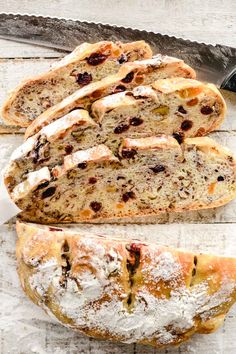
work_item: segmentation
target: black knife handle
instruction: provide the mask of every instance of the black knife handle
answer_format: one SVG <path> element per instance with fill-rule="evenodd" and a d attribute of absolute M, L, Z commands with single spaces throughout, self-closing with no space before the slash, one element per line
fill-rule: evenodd
<path fill-rule="evenodd" d="M 231 91 L 236 92 L 236 66 L 235 68 L 226 78 L 223 82 L 221 86 L 222 89 L 225 89 Z"/>

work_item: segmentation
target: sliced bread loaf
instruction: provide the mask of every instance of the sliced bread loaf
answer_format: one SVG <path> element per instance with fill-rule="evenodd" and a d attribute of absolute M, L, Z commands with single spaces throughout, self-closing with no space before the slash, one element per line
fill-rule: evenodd
<path fill-rule="evenodd" d="M 105 145 L 96 146 L 87 150 L 81 150 L 64 158 L 64 164 L 50 169 L 46 167 L 34 172 L 30 173 L 24 181 L 16 186 L 11 193 L 11 197 L 24 212 L 21 217 L 25 220 L 46 223 L 86 221 L 101 219 L 112 219 L 119 217 L 154 215 L 162 212 L 212 208 L 225 204 L 236 197 L 236 178 L 235 159 L 229 151 L 208 138 L 198 138 L 188 139 L 180 146 L 175 138 L 164 136 L 155 137 L 136 139 L 125 139 L 120 148 L 120 158 L 115 157 Z"/>
<path fill-rule="evenodd" d="M 236 299 L 236 259 L 195 253 L 154 244 L 147 244 L 136 240 L 118 239 L 119 235 L 98 235 L 78 230 L 46 226 L 17 222 L 18 239 L 16 252 L 19 277 L 24 291 L 32 301 L 57 318 L 61 323 L 87 335 L 103 339 L 120 341 L 128 343 L 139 343 L 162 347 L 179 344 L 195 333 L 209 333 L 215 331 L 223 324 L 226 314 Z"/>
<path fill-rule="evenodd" d="M 129 89 L 131 89 L 142 84 L 149 84 L 159 79 L 171 77 L 178 77 L 195 78 L 195 71 L 192 69 L 182 61 L 178 59 L 160 55 L 158 55 L 152 59 L 132 62 L 123 64 L 117 74 L 108 76 L 101 80 L 90 84 L 78 90 L 74 93 L 63 100 L 59 103 L 48 109 L 33 121 L 26 131 L 26 138 L 35 134 L 44 126 L 61 117 L 76 108 L 81 108 L 90 109 L 92 103 L 98 99 L 108 95 Z"/>
<path fill-rule="evenodd" d="M 148 44 L 143 41 L 139 41 L 130 43 L 115 43 L 107 41 L 92 44 L 86 43 L 79 46 L 70 54 L 52 66 L 51 70 L 44 74 L 25 80 L 13 90 L 3 107 L 2 112 L 2 117 L 7 124 L 12 124 L 24 127 L 28 126 L 30 122 L 50 107 L 56 104 L 80 88 L 92 82 L 96 82 L 109 75 L 116 73 L 124 62 L 137 60 L 148 59 L 152 57 L 152 51 Z"/>
<path fill-rule="evenodd" d="M 76 151 L 89 148 L 98 144 L 106 144 L 117 157 L 119 145 L 124 137 L 138 138 L 150 136 L 162 133 L 173 135 L 180 142 L 186 137 L 192 137 L 205 134 L 218 126 L 225 116 L 225 103 L 219 92 L 213 85 L 205 84 L 190 79 L 176 78 L 159 80 L 148 86 L 140 86 L 131 91 L 123 92 L 108 96 L 93 103 L 91 110 L 91 115 L 97 122 L 90 118 L 87 111 L 83 109 L 78 109 L 71 112 L 41 129 L 38 133 L 26 140 L 24 144 L 15 150 L 12 154 L 8 169 L 5 175 L 10 191 L 25 178 L 27 174 L 46 166 L 52 167 L 63 162 L 64 156 Z"/>

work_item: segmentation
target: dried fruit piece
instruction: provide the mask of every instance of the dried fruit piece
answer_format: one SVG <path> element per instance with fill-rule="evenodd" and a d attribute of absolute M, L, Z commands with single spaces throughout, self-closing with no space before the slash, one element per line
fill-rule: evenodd
<path fill-rule="evenodd" d="M 128 130 L 129 129 L 129 125 L 125 124 L 121 124 L 115 128 L 114 131 L 115 134 L 120 134 Z"/>
<path fill-rule="evenodd" d="M 193 106 L 197 105 L 198 101 L 199 101 L 198 98 L 194 98 L 186 102 L 187 106 Z"/>
<path fill-rule="evenodd" d="M 102 204 L 100 202 L 94 201 L 90 203 L 90 205 L 91 209 L 95 212 L 97 212 L 102 208 Z"/>
<path fill-rule="evenodd" d="M 121 64 L 127 61 L 128 59 L 126 55 L 125 54 L 121 54 L 120 58 L 118 60 L 119 63 Z"/>
<path fill-rule="evenodd" d="M 127 158 L 127 159 L 134 158 L 134 157 L 137 153 L 137 151 L 133 149 L 123 149 L 122 152 L 122 157 Z"/>
<path fill-rule="evenodd" d="M 173 132 L 173 137 L 177 140 L 179 144 L 182 144 L 184 140 L 184 134 L 181 132 L 176 133 L 178 132 L 174 133 Z"/>
<path fill-rule="evenodd" d="M 123 85 L 119 85 L 114 89 L 113 93 L 117 93 L 122 92 L 126 90 L 126 87 Z"/>
<path fill-rule="evenodd" d="M 181 125 L 181 129 L 185 131 L 187 131 L 192 128 L 193 124 L 194 123 L 190 120 L 184 120 Z"/>
<path fill-rule="evenodd" d="M 131 72 L 127 74 L 126 77 L 121 81 L 124 83 L 129 83 L 133 80 L 134 76 L 134 74 L 135 73 Z"/>
<path fill-rule="evenodd" d="M 42 195 L 42 199 L 44 199 L 50 197 L 55 193 L 56 187 L 54 186 L 52 187 L 50 187 L 44 191 L 43 191 Z"/>
<path fill-rule="evenodd" d="M 165 166 L 161 165 L 157 165 L 153 167 L 150 167 L 151 170 L 155 173 L 157 173 L 165 171 Z"/>
<path fill-rule="evenodd" d="M 178 107 L 178 112 L 183 113 L 181 114 L 186 114 L 187 112 L 182 105 Z"/>
<path fill-rule="evenodd" d="M 87 165 L 87 163 L 85 162 L 81 163 L 80 163 L 76 166 L 81 169 L 86 169 Z"/>
<path fill-rule="evenodd" d="M 202 88 L 198 87 L 192 88 L 194 87 L 178 91 L 179 96 L 182 98 L 187 98 L 195 96 L 201 93 L 202 92 Z"/>
<path fill-rule="evenodd" d="M 135 197 L 135 193 L 132 191 L 130 191 L 125 193 L 122 195 L 122 199 L 125 203 L 126 202 L 130 199 L 134 199 Z"/>
<path fill-rule="evenodd" d="M 134 126 L 138 126 L 142 124 L 143 123 L 143 119 L 136 117 L 134 117 L 130 119 L 130 125 Z"/>
<path fill-rule="evenodd" d="M 89 84 L 92 80 L 92 75 L 87 72 L 83 72 L 85 73 L 79 73 L 76 77 L 76 81 L 79 85 L 84 86 Z"/>
<path fill-rule="evenodd" d="M 94 66 L 98 65 L 102 63 L 107 59 L 107 55 L 106 55 L 99 53 L 94 53 L 90 55 L 87 59 L 87 63 L 93 66 Z"/>
<path fill-rule="evenodd" d="M 152 110 L 152 113 L 161 115 L 162 116 L 167 115 L 169 112 L 169 107 L 167 106 L 162 105 Z"/>
<path fill-rule="evenodd" d="M 72 153 L 73 149 L 73 146 L 69 144 L 65 146 L 65 150 L 66 154 L 68 154 Z"/>
<path fill-rule="evenodd" d="M 201 111 L 202 114 L 207 115 L 211 114 L 213 111 L 212 107 L 208 106 L 203 106 L 200 111 Z"/>
<path fill-rule="evenodd" d="M 224 177 L 222 176 L 218 176 L 217 181 L 224 181 Z"/>
<path fill-rule="evenodd" d="M 95 184 L 97 181 L 98 180 L 94 177 L 90 177 L 89 180 L 89 184 Z"/>

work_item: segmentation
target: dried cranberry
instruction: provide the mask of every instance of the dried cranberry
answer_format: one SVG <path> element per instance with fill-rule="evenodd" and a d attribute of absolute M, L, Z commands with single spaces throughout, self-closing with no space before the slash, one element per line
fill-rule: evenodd
<path fill-rule="evenodd" d="M 135 73 L 131 72 L 130 73 L 129 72 L 123 80 L 120 80 L 124 83 L 129 83 L 133 80 L 134 76 L 134 74 Z"/>
<path fill-rule="evenodd" d="M 85 162 L 81 162 L 83 163 L 80 163 L 76 166 L 81 169 L 86 169 L 87 165 L 87 163 Z"/>
<path fill-rule="evenodd" d="M 208 115 L 212 113 L 213 111 L 213 109 L 209 106 L 203 106 L 201 109 L 201 113 L 205 115 Z"/>
<path fill-rule="evenodd" d="M 137 153 L 137 151 L 133 149 L 123 149 L 122 152 L 122 157 L 130 159 L 130 158 L 134 158 L 134 157 Z"/>
<path fill-rule="evenodd" d="M 63 229 L 51 227 L 49 227 L 49 231 L 61 231 L 59 232 L 63 231 Z"/>
<path fill-rule="evenodd" d="M 161 165 L 157 165 L 153 167 L 150 167 L 151 170 L 155 173 L 164 172 L 165 170 L 165 166 Z"/>
<path fill-rule="evenodd" d="M 143 123 L 143 119 L 136 117 L 134 117 L 130 119 L 130 125 L 137 126 L 141 125 Z"/>
<path fill-rule="evenodd" d="M 178 112 L 183 113 L 181 114 L 186 114 L 187 112 L 184 108 L 183 106 L 179 106 L 178 108 Z"/>
<path fill-rule="evenodd" d="M 117 93 L 122 92 L 126 90 L 126 87 L 123 85 L 119 85 L 114 89 L 113 93 Z"/>
<path fill-rule="evenodd" d="M 38 186 L 36 190 L 39 190 L 44 188 L 48 186 L 49 185 L 49 181 L 44 181 L 46 182 L 42 183 L 39 185 Z"/>
<path fill-rule="evenodd" d="M 87 63 L 93 66 L 94 66 L 98 65 L 102 63 L 107 59 L 107 55 L 106 55 L 99 53 L 94 53 L 90 55 L 91 56 L 87 58 Z"/>
<path fill-rule="evenodd" d="M 89 84 L 92 80 L 92 75 L 86 72 L 82 73 L 79 73 L 76 78 L 76 81 L 79 85 L 84 86 Z"/>
<path fill-rule="evenodd" d="M 120 58 L 118 60 L 119 63 L 121 64 L 127 61 L 127 56 L 125 54 L 121 54 Z"/>
<path fill-rule="evenodd" d="M 140 244 L 135 243 L 131 243 L 129 246 L 129 250 L 132 252 L 136 253 L 140 253 L 141 246 L 144 245 L 140 243 Z"/>
<path fill-rule="evenodd" d="M 184 134 L 181 132 L 177 133 L 173 133 L 173 137 L 177 140 L 179 144 L 182 144 L 184 140 Z"/>
<path fill-rule="evenodd" d="M 121 124 L 115 128 L 114 131 L 115 134 L 120 134 L 128 130 L 129 129 L 129 125 L 125 124 Z"/>
<path fill-rule="evenodd" d="M 102 208 L 102 204 L 99 202 L 93 201 L 95 202 L 91 202 L 90 205 L 91 209 L 95 212 L 97 212 Z"/>
<path fill-rule="evenodd" d="M 73 150 L 73 146 L 71 145 L 67 145 L 66 144 L 65 149 L 66 154 L 70 154 Z"/>
<path fill-rule="evenodd" d="M 49 188 L 45 190 L 42 194 L 42 199 L 44 199 L 50 197 L 55 193 L 56 187 L 49 187 Z"/>
<path fill-rule="evenodd" d="M 190 120 L 184 120 L 181 125 L 181 129 L 185 131 L 187 131 L 192 128 L 193 124 L 194 123 Z"/>
<path fill-rule="evenodd" d="M 125 193 L 122 195 L 122 199 L 125 203 L 126 202 L 130 199 L 134 199 L 135 197 L 135 193 L 132 191 L 130 191 Z"/>
<path fill-rule="evenodd" d="M 222 176 L 218 176 L 217 181 L 224 181 L 224 177 Z"/>
<path fill-rule="evenodd" d="M 98 180 L 94 177 L 90 177 L 89 180 L 89 184 L 95 184 L 97 181 Z"/>

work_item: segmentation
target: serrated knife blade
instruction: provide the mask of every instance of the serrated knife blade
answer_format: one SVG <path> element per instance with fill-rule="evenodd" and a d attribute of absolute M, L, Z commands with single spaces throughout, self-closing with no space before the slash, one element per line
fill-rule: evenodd
<path fill-rule="evenodd" d="M 211 82 L 222 88 L 236 92 L 236 48 L 226 46 L 217 44 L 215 46 L 152 32 L 130 28 L 120 27 L 115 25 L 87 22 L 83 21 L 30 15 L 12 14 L 0 13 L 0 38 L 24 42 L 27 42 L 69 51 L 73 50 L 76 46 L 84 42 L 94 42 L 103 40 L 122 41 L 134 41 L 143 39 L 150 44 L 155 54 L 159 53 L 180 58 L 195 69 L 199 80 Z"/>

